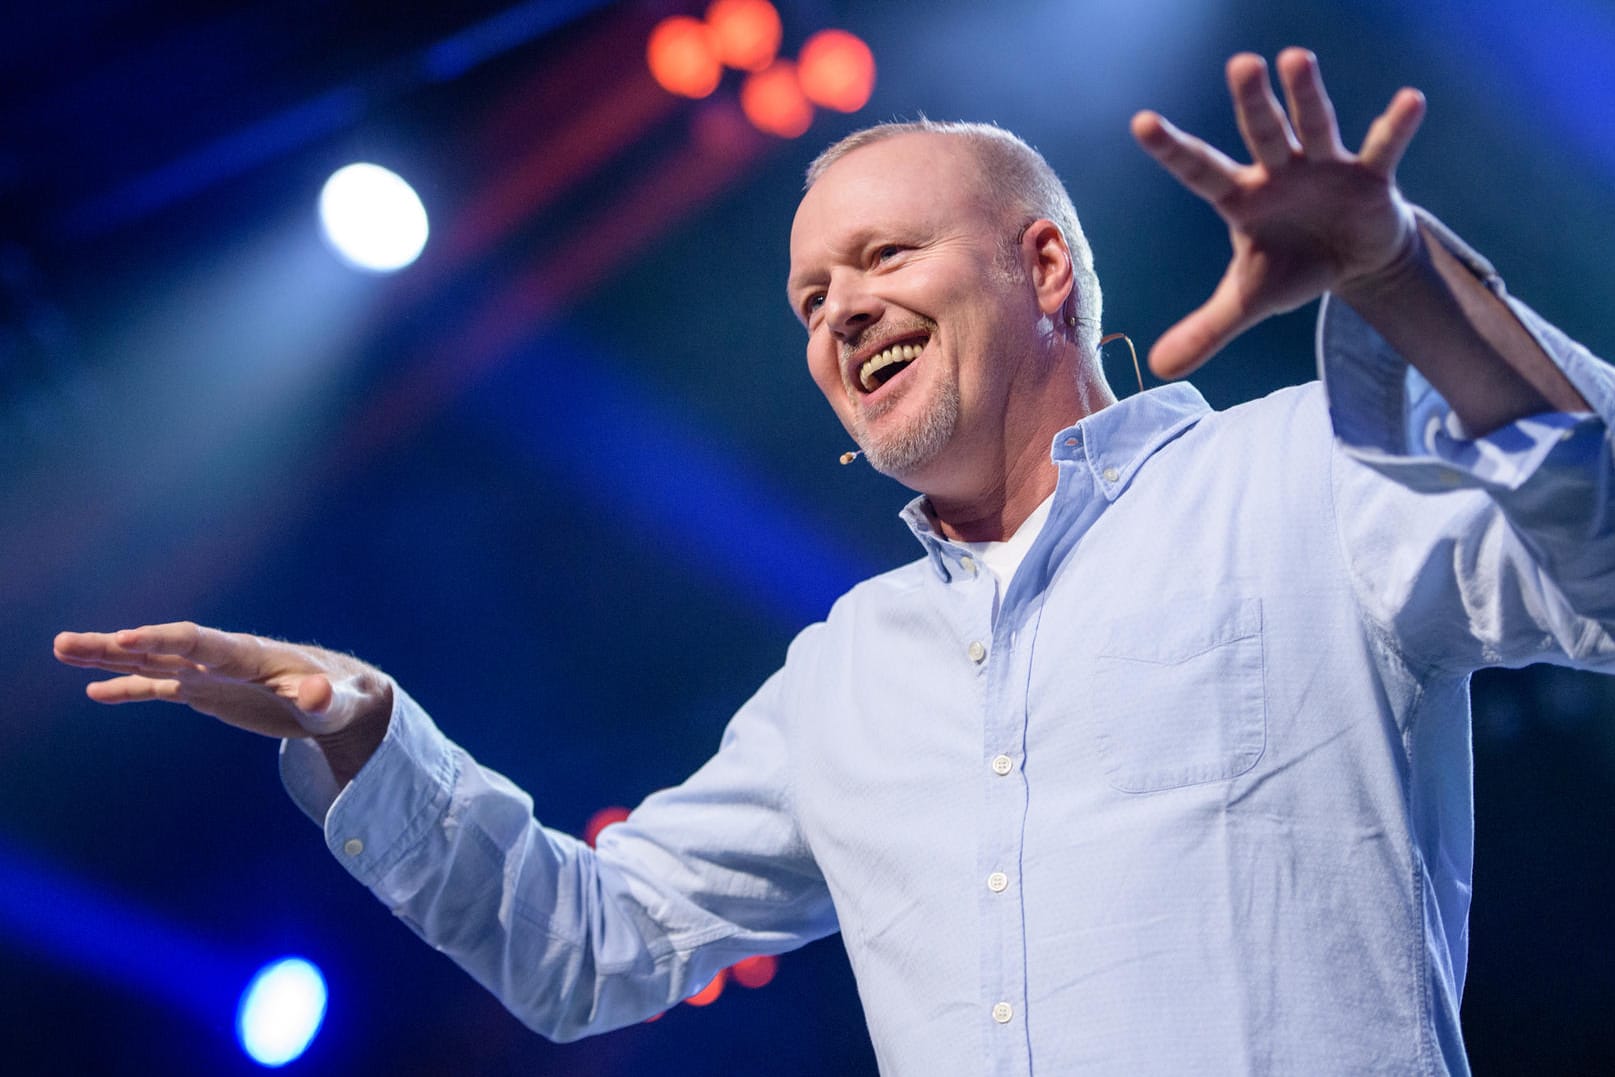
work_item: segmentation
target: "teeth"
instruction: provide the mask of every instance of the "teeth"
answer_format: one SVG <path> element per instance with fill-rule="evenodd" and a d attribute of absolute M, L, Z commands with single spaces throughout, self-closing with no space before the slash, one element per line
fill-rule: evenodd
<path fill-rule="evenodd" d="M 875 374 L 886 367 L 902 362 L 913 361 L 921 352 L 924 344 L 903 344 L 890 347 L 869 358 L 860 369 L 858 378 L 866 391 L 873 391 L 880 383 L 873 378 Z"/>

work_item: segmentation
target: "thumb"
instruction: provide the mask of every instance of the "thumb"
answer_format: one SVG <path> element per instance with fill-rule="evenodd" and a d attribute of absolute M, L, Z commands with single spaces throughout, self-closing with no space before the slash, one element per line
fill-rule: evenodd
<path fill-rule="evenodd" d="M 335 691 L 329 678 L 323 674 L 311 674 L 303 677 L 299 683 L 295 694 L 294 703 L 299 710 L 309 715 L 323 718 L 338 716 L 328 714 L 335 699 Z"/>
<path fill-rule="evenodd" d="M 1150 350 L 1148 363 L 1153 373 L 1164 380 L 1184 377 L 1206 362 L 1230 341 L 1260 319 L 1249 316 L 1240 297 L 1231 266 L 1210 298 L 1201 306 L 1167 330 Z"/>

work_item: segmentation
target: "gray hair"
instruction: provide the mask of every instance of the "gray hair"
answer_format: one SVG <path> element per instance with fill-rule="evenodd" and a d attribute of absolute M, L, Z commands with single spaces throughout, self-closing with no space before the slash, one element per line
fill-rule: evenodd
<path fill-rule="evenodd" d="M 993 124 L 931 120 L 923 117 L 917 120 L 881 123 L 851 133 L 822 151 L 807 168 L 804 189 L 811 188 L 831 166 L 848 154 L 867 145 L 908 134 L 922 133 L 946 135 L 964 140 L 978 158 L 985 192 L 996 203 L 1030 220 L 1045 218 L 1057 225 L 1072 255 L 1075 289 L 1076 340 L 1086 355 L 1096 356 L 1101 330 L 1102 294 L 1094 269 L 1092 252 L 1066 188 L 1040 153 L 1018 136 Z"/>

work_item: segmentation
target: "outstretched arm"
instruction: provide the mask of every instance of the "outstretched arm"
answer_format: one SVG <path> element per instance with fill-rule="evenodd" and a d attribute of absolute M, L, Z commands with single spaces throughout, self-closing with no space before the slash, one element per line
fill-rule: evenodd
<path fill-rule="evenodd" d="M 1252 54 L 1235 55 L 1226 68 L 1240 130 L 1254 161 L 1243 166 L 1152 112 L 1140 112 L 1131 123 L 1137 141 L 1172 175 L 1215 208 L 1229 226 L 1234 255 L 1211 299 L 1164 334 L 1150 353 L 1151 368 L 1162 377 L 1183 377 L 1235 337 L 1271 315 L 1290 310 L 1329 291 L 1350 305 L 1416 368 L 1447 400 L 1471 437 L 1479 436 L 1529 414 L 1587 409 L 1587 404 L 1504 304 L 1435 238 L 1422 228 L 1395 185 L 1395 169 L 1424 116 L 1424 99 L 1416 90 L 1402 89 L 1372 125 L 1358 153 L 1345 150 L 1313 54 L 1295 47 L 1280 53 L 1277 65 L 1288 103 L 1287 115 L 1271 89 L 1264 60 Z"/>
<path fill-rule="evenodd" d="M 107 704 L 160 700 L 184 704 L 197 711 L 243 729 L 280 738 L 311 738 L 319 745 L 340 786 L 348 783 L 384 738 L 393 705 L 392 682 L 378 670 L 354 658 L 322 649 L 178 622 L 103 633 L 62 632 L 54 639 L 55 656 L 65 664 L 110 672 L 117 676 L 87 685 L 89 698 Z"/>
<path fill-rule="evenodd" d="M 553 1039 L 567 1039 L 640 1021 L 691 995 L 727 965 L 754 954 L 780 952 L 836 930 L 835 907 L 789 806 L 785 743 L 778 716 L 782 677 L 773 678 L 729 725 L 720 754 L 679 787 L 656 794 L 600 839 L 600 852 L 537 823 L 528 795 L 448 741 L 404 691 L 379 671 L 351 657 L 316 648 L 179 623 L 105 633 L 60 633 L 56 656 L 68 664 L 116 674 L 88 686 L 89 697 L 102 702 L 175 701 L 244 729 L 295 740 L 282 755 L 283 774 L 308 776 L 306 741 L 318 743 L 339 783 L 347 783 L 368 760 L 371 768 L 339 798 L 322 781 L 287 781 L 293 796 L 323 826 L 328 847 L 345 867 L 423 938 L 458 962 L 530 1026 Z"/>

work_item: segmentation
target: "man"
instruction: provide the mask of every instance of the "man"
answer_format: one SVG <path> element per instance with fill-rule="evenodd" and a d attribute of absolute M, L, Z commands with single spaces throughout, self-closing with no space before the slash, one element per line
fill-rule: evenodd
<path fill-rule="evenodd" d="M 1471 867 L 1467 674 L 1483 664 L 1548 660 L 1615 668 L 1610 371 L 1500 293 L 1486 265 L 1399 197 L 1392 175 L 1423 114 L 1419 94 L 1399 92 L 1355 155 L 1342 148 L 1313 56 L 1291 49 L 1278 58 L 1288 117 L 1255 55 L 1230 60 L 1228 78 L 1253 164 L 1241 167 L 1147 112 L 1132 125 L 1143 147 L 1229 221 L 1235 257 L 1211 301 L 1163 337 L 1151 357 L 1157 373 L 1185 373 L 1250 324 L 1328 291 L 1319 340 L 1326 380 L 1219 415 L 1183 384 L 1115 402 L 1096 363 L 1100 292 L 1069 200 L 1037 156 L 999 131 L 922 124 L 872 129 L 832 148 L 814 168 L 792 230 L 789 298 L 809 331 L 808 362 L 818 386 L 873 464 L 922 494 L 904 513 L 926 556 L 856 588 L 793 643 L 785 664 L 734 717 L 718 754 L 683 785 L 654 795 L 592 850 L 535 824 L 526 795 L 464 757 L 386 675 L 344 655 L 181 624 L 57 637 L 61 660 L 119 674 L 88 689 L 97 701 L 165 699 L 283 738 L 283 776 L 348 869 L 542 1033 L 562 1039 L 634 1022 L 693 992 L 725 964 L 842 931 L 884 1073 L 1465 1072 L 1458 1021 Z"/>

